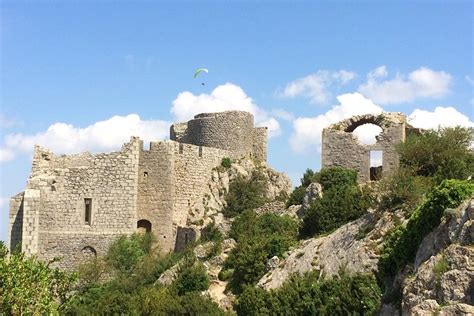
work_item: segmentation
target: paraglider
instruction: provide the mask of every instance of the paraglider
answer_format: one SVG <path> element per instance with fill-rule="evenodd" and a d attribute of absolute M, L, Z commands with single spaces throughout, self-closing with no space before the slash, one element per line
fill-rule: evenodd
<path fill-rule="evenodd" d="M 200 68 L 196 70 L 194 74 L 193 79 L 197 77 L 200 73 L 205 72 L 206 74 L 210 72 L 209 71 L 207 68 Z M 205 83 L 203 82 L 200 84 L 205 85 Z"/>

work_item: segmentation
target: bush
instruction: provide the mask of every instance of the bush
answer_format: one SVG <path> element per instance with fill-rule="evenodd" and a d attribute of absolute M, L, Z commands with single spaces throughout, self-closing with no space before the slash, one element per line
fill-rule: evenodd
<path fill-rule="evenodd" d="M 226 157 L 224 158 L 222 158 L 221 162 L 221 166 L 227 169 L 231 167 L 231 162 L 230 158 Z"/>
<path fill-rule="evenodd" d="M 224 265 L 224 270 L 233 270 L 230 285 L 230 287 L 237 293 L 241 291 L 244 285 L 255 284 L 267 271 L 266 264 L 269 259 L 274 256 L 282 256 L 296 241 L 298 225 L 295 220 L 287 216 L 280 216 L 271 213 L 267 213 L 259 216 L 253 211 L 245 211 L 233 222 L 229 236 L 233 238 L 237 241 L 237 245 L 231 252 Z"/>
<path fill-rule="evenodd" d="M 305 193 L 306 188 L 313 182 L 314 172 L 310 169 L 306 169 L 305 173 L 303 174 L 303 178 L 301 178 L 301 185 L 295 188 L 291 194 L 290 195 L 286 203 L 286 207 L 288 207 L 292 205 L 300 205 L 302 204 Z"/>
<path fill-rule="evenodd" d="M 357 186 L 357 172 L 353 170 L 340 167 L 333 167 L 329 168 L 323 168 L 312 177 L 312 182 L 320 183 L 324 191 L 327 191 L 337 187 L 338 188 L 346 186 Z"/>
<path fill-rule="evenodd" d="M 422 202 L 424 196 L 429 192 L 433 185 L 432 179 L 428 177 L 418 176 L 413 172 L 405 167 L 401 167 L 397 172 L 392 175 L 381 180 L 378 187 L 379 188 L 380 196 L 379 210 L 383 211 L 387 210 L 394 211 L 401 209 L 409 212 Z"/>
<path fill-rule="evenodd" d="M 449 208 L 456 207 L 465 199 L 474 194 L 474 183 L 468 181 L 452 180 L 445 180 L 428 194 L 426 201 L 417 208 L 410 217 L 406 226 L 398 226 L 386 239 L 384 243 L 384 248 L 378 264 L 379 268 L 379 276 L 381 280 L 389 282 L 405 265 L 413 262 L 418 248 L 424 237 L 436 227 L 440 224 L 445 209 Z"/>
<path fill-rule="evenodd" d="M 316 234 L 326 233 L 336 229 L 346 223 L 362 216 L 373 203 L 370 192 L 365 189 L 361 189 L 357 184 L 357 175 L 354 171 L 338 167 L 323 169 L 320 172 L 315 174 L 313 178 L 319 180 L 323 187 L 323 196 L 315 200 L 304 216 L 300 231 L 301 237 L 310 237 Z"/>
<path fill-rule="evenodd" d="M 208 289 L 209 285 L 209 278 L 206 269 L 202 263 L 196 261 L 195 255 L 189 255 L 184 258 L 184 262 L 179 268 L 177 277 L 173 283 L 173 287 L 180 296 L 190 292 L 198 291 L 202 291 Z"/>
<path fill-rule="evenodd" d="M 397 149 L 400 155 L 400 162 L 402 166 L 414 171 L 414 174 L 418 176 L 431 177 L 438 183 L 445 179 L 459 179 L 464 180 L 474 174 L 474 156 L 469 149 L 472 138 L 471 130 L 468 128 L 454 127 L 456 128 L 441 128 L 437 130 L 428 130 L 419 135 L 415 134 L 410 134 L 403 143 L 399 144 Z"/>
<path fill-rule="evenodd" d="M 208 241 L 217 242 L 215 243 L 222 242 L 224 238 L 224 236 L 223 235 L 217 227 L 214 222 L 207 224 L 202 230 L 201 235 L 201 240 L 205 242 Z"/>
<path fill-rule="evenodd" d="M 294 275 L 278 289 L 268 292 L 262 289 L 253 287 L 247 287 L 238 300 L 236 306 L 237 315 L 257 315 L 262 314 L 285 315 L 375 315 L 379 309 L 381 293 L 374 277 L 368 274 L 358 274 L 350 275 L 342 271 L 340 275 L 330 279 L 320 279 L 317 272 L 310 272 L 303 275 Z"/>
<path fill-rule="evenodd" d="M 262 172 L 255 170 L 249 179 L 239 176 L 230 183 L 229 188 L 229 192 L 226 194 L 225 199 L 228 205 L 222 210 L 225 217 L 233 217 L 241 213 L 245 210 L 252 210 L 259 207 L 269 201 L 266 197 L 267 186 L 266 179 Z"/>
<path fill-rule="evenodd" d="M 19 252 L 11 253 L 8 257 L 8 251 L 2 242 L 0 246 L 0 252 L 3 256 L 0 261 L 0 314 L 10 315 L 49 314 L 56 314 L 61 305 L 67 301 L 67 295 L 71 290 L 77 276 L 59 270 L 50 268 L 48 263 L 41 262 L 34 257 L 26 257 L 24 253 Z"/>
<path fill-rule="evenodd" d="M 139 261 L 143 257 L 150 252 L 151 248 L 152 237 L 150 233 L 144 234 L 138 234 L 136 233 L 130 236 L 122 236 L 112 243 L 107 254 L 106 259 L 109 264 L 118 271 L 122 273 L 126 273 L 131 271 Z"/>

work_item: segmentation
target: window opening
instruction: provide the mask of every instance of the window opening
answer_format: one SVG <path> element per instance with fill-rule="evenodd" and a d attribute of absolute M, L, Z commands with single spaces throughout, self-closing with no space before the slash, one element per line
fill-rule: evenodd
<path fill-rule="evenodd" d="M 382 177 L 383 154 L 383 151 L 379 150 L 371 150 L 369 156 L 370 154 L 369 160 L 370 158 L 370 180 L 373 181 L 377 181 L 381 179 Z"/>
<path fill-rule="evenodd" d="M 147 182 L 148 176 L 148 172 L 144 172 L 143 174 L 143 178 L 144 182 Z"/>
<path fill-rule="evenodd" d="M 202 157 L 202 146 L 199 146 L 199 157 Z"/>
<path fill-rule="evenodd" d="M 91 219 L 92 203 L 92 199 L 88 198 L 85 198 L 84 201 L 85 207 L 84 220 L 85 224 L 90 225 L 91 223 Z"/>
<path fill-rule="evenodd" d="M 179 146 L 179 154 L 182 154 L 183 152 L 183 144 L 180 143 Z"/>

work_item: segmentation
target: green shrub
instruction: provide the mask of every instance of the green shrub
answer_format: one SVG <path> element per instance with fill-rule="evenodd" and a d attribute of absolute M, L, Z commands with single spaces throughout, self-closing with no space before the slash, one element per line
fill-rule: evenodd
<path fill-rule="evenodd" d="M 337 187 L 338 188 L 346 186 L 357 186 L 357 172 L 353 170 L 340 167 L 332 167 L 330 168 L 323 168 L 312 177 L 312 182 L 316 182 L 322 185 L 323 191 L 327 191 Z"/>
<path fill-rule="evenodd" d="M 469 149 L 472 138 L 471 130 L 468 128 L 454 127 L 456 128 L 441 128 L 437 130 L 428 130 L 419 135 L 415 134 L 409 134 L 404 143 L 400 143 L 397 149 L 400 155 L 400 162 L 402 166 L 414 171 L 415 175 L 427 177 L 431 177 L 438 183 L 445 179 L 459 179 L 464 180 L 474 174 L 474 156 Z"/>
<path fill-rule="evenodd" d="M 36 257 L 26 257 L 24 253 L 18 252 L 11 253 L 8 257 L 8 251 L 4 244 L 0 244 L 0 252 L 3 256 L 0 262 L 0 314 L 10 315 L 57 314 L 58 308 L 67 301 L 67 295 L 72 289 L 76 276 L 56 269 L 50 268 L 49 263 L 45 263 L 36 259 Z"/>
<path fill-rule="evenodd" d="M 259 216 L 253 211 L 244 211 L 240 216 L 236 218 L 232 225 L 229 235 L 237 241 L 237 245 L 231 252 L 224 265 L 225 270 L 231 269 L 233 271 L 230 284 L 231 288 L 237 293 L 241 291 L 244 285 L 255 284 L 267 271 L 266 264 L 269 259 L 274 256 L 281 256 L 296 242 L 298 225 L 295 220 L 287 216 L 280 216 L 271 213 L 267 213 Z"/>
<path fill-rule="evenodd" d="M 221 166 L 227 169 L 231 167 L 231 159 L 227 157 L 223 158 L 222 158 L 221 162 Z"/>
<path fill-rule="evenodd" d="M 306 188 L 313 182 L 314 172 L 310 169 L 306 169 L 305 173 L 303 174 L 303 178 L 301 178 L 301 185 L 295 188 L 291 194 L 290 195 L 286 203 L 286 207 L 288 207 L 292 205 L 300 205 L 302 204 L 305 193 Z"/>
<path fill-rule="evenodd" d="M 107 253 L 106 259 L 109 264 L 118 271 L 122 273 L 126 273 L 131 271 L 139 261 L 143 257 L 150 252 L 151 248 L 152 238 L 151 234 L 140 234 L 136 233 L 129 236 L 122 236 L 113 242 Z"/>
<path fill-rule="evenodd" d="M 430 191 L 433 186 L 433 180 L 428 177 L 418 176 L 414 174 L 414 172 L 405 167 L 401 167 L 397 172 L 381 180 L 378 187 L 380 196 L 379 210 L 384 211 L 386 210 L 393 211 L 400 209 L 407 211 L 413 210 L 416 206 L 420 204 L 426 194 Z"/>
<path fill-rule="evenodd" d="M 267 186 L 266 179 L 262 172 L 255 170 L 248 179 L 242 176 L 238 177 L 231 182 L 229 186 L 229 191 L 226 195 L 225 198 L 227 205 L 223 210 L 223 214 L 227 217 L 233 217 L 241 213 L 245 210 L 252 210 L 259 207 L 269 201 L 266 197 Z"/>
<path fill-rule="evenodd" d="M 202 263 L 196 261 L 195 255 L 189 255 L 184 258 L 184 263 L 179 267 L 178 271 L 178 275 L 173 283 L 173 287 L 176 291 L 179 296 L 183 295 L 189 292 L 200 291 L 206 290 L 209 286 L 209 278 L 206 269 Z"/>
<path fill-rule="evenodd" d="M 208 241 L 219 242 L 223 241 L 224 237 L 223 235 L 217 227 L 214 222 L 207 224 L 202 230 L 201 235 L 201 240 L 205 242 Z"/>
<path fill-rule="evenodd" d="M 421 242 L 426 235 L 439 225 L 445 209 L 448 208 L 456 207 L 465 199 L 474 194 L 474 183 L 468 181 L 454 180 L 446 180 L 436 187 L 429 193 L 425 202 L 416 209 L 411 216 L 406 226 L 398 226 L 386 239 L 384 243 L 384 248 L 379 261 L 379 277 L 383 280 L 388 281 L 393 277 L 407 264 L 413 262 L 418 248 Z"/>
<path fill-rule="evenodd" d="M 301 237 L 310 237 L 316 234 L 327 233 L 339 227 L 348 222 L 356 219 L 366 213 L 368 208 L 373 204 L 371 193 L 366 189 L 361 189 L 357 184 L 357 175 L 354 171 L 338 167 L 333 168 L 326 168 L 315 174 L 313 178 L 323 185 L 323 196 L 315 200 L 303 218 L 300 233 Z"/>
<path fill-rule="evenodd" d="M 343 272 L 331 279 L 320 279 L 318 272 L 310 272 L 303 275 L 294 275 L 278 289 L 267 292 L 262 289 L 254 287 L 247 287 L 237 301 L 236 308 L 237 315 L 257 315 L 262 314 L 285 315 L 375 315 L 379 309 L 381 293 L 374 277 L 368 274 L 358 274 L 350 275 Z"/>

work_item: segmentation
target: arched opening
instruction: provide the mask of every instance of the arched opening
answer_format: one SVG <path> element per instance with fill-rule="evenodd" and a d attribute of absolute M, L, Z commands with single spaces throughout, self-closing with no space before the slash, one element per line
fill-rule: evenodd
<path fill-rule="evenodd" d="M 372 145 L 376 143 L 377 142 L 377 138 L 376 138 L 383 130 L 381 127 L 375 124 L 369 123 L 368 123 L 357 126 L 352 132 L 357 138 L 359 142 L 360 143 L 364 145 Z"/>
<path fill-rule="evenodd" d="M 143 219 L 137 222 L 137 232 L 140 233 L 147 233 L 151 232 L 152 226 L 151 222 L 147 220 Z"/>
<path fill-rule="evenodd" d="M 94 258 L 97 256 L 97 252 L 96 251 L 93 247 L 89 246 L 85 246 L 81 251 L 82 257 L 86 260 Z"/>

